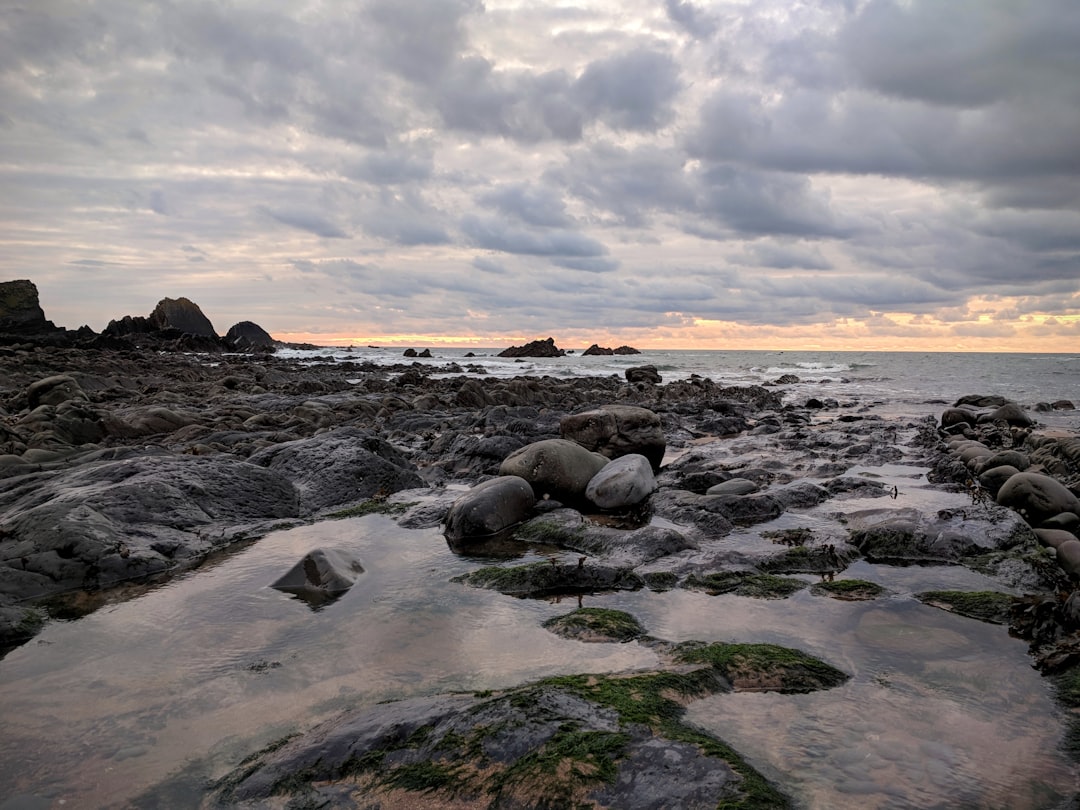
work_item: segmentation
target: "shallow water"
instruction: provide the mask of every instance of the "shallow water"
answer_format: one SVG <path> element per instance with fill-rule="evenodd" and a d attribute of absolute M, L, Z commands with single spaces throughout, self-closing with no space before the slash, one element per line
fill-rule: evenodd
<path fill-rule="evenodd" d="M 0 660 L 0 691 L 5 731 L 0 743 L 0 794 L 22 807 L 155 807 L 146 792 L 166 782 L 172 807 L 193 804 L 206 783 L 264 744 L 349 708 L 406 696 L 505 687 L 555 673 L 616 671 L 655 666 L 655 653 L 637 644 L 585 644 L 559 638 L 540 628 L 544 619 L 576 608 L 577 598 L 556 602 L 520 600 L 451 583 L 450 578 L 484 563 L 452 555 L 437 530 L 406 531 L 385 517 L 372 516 L 280 531 L 206 569 L 75 621 L 52 623 L 37 639 Z M 1006 630 L 920 605 L 910 592 L 936 587 L 988 588 L 984 578 L 956 567 L 898 569 L 859 562 L 844 574 L 879 581 L 893 589 L 892 596 L 866 603 L 843 602 L 802 592 L 784 600 L 768 601 L 682 591 L 621 593 L 585 597 L 583 604 L 628 609 L 656 636 L 669 639 L 769 642 L 799 647 L 854 675 L 840 689 L 804 696 L 726 694 L 692 704 L 689 718 L 730 742 L 805 807 L 1048 807 L 1075 789 L 1076 768 L 1057 749 L 1064 727 L 1045 681 L 1030 667 L 1024 643 L 1008 637 Z M 352 591 L 320 611 L 267 585 L 316 546 L 346 549 L 358 555 L 366 570 Z M 878 472 L 908 476 L 909 467 Z"/>

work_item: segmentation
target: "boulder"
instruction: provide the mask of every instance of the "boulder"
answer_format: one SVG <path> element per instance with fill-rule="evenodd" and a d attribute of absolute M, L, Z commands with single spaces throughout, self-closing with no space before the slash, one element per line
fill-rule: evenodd
<path fill-rule="evenodd" d="M 1059 529 L 1046 529 L 1041 528 L 1033 530 L 1042 545 L 1057 549 L 1065 542 L 1078 540 L 1077 536 L 1071 532 Z"/>
<path fill-rule="evenodd" d="M 1031 525 L 1039 525 L 1061 513 L 1068 512 L 1080 514 L 1080 501 L 1069 489 L 1052 477 L 1036 473 L 1021 472 L 1009 478 L 1001 487 L 996 498 L 998 504 L 1016 509 Z"/>
<path fill-rule="evenodd" d="M 55 375 L 37 381 L 28 386 L 26 393 L 28 407 L 31 411 L 41 405 L 58 405 L 63 402 L 74 400 L 88 400 L 87 396 L 76 380 L 68 375 Z"/>
<path fill-rule="evenodd" d="M 614 350 L 610 348 L 600 347 L 594 343 L 582 352 L 582 356 L 609 356 L 614 354 Z"/>
<path fill-rule="evenodd" d="M 529 482 L 537 498 L 550 498 L 568 504 L 584 502 L 586 488 L 593 477 L 608 463 L 608 459 L 572 441 L 561 439 L 550 439 L 532 443 L 513 452 L 501 463 L 499 475 L 517 475 Z"/>
<path fill-rule="evenodd" d="M 308 553 L 284 575 L 271 584 L 272 588 L 298 596 L 313 607 L 320 607 L 339 597 L 350 589 L 364 569 L 360 561 L 343 551 L 331 549 L 315 549 Z"/>
<path fill-rule="evenodd" d="M 1012 426 L 1021 427 L 1031 427 L 1035 423 L 1018 404 L 1013 402 L 1006 402 L 990 413 L 981 415 L 978 420 L 980 424 L 1004 421 Z"/>
<path fill-rule="evenodd" d="M 990 493 L 991 497 L 996 498 L 1001 488 L 1008 479 L 1020 472 L 1016 467 L 1006 465 L 990 467 L 984 464 L 984 470 L 979 476 L 979 483 Z"/>
<path fill-rule="evenodd" d="M 662 378 L 655 366 L 651 365 L 642 366 L 626 369 L 625 374 L 626 379 L 630 384 L 643 383 L 653 385 L 657 385 L 662 382 Z"/>
<path fill-rule="evenodd" d="M 615 459 L 602 468 L 590 481 L 586 489 L 586 497 L 589 501 L 602 509 L 615 510 L 637 505 L 647 498 L 657 487 L 650 462 L 645 456 L 638 454 L 628 454 Z"/>
<path fill-rule="evenodd" d="M 241 321 L 231 326 L 225 336 L 225 340 L 229 345 L 238 350 L 266 349 L 275 347 L 275 340 L 262 327 L 252 321 Z"/>
<path fill-rule="evenodd" d="M 552 337 L 542 340 L 534 340 L 522 346 L 512 346 L 500 352 L 497 356 L 510 358 L 529 357 L 558 357 L 565 356 L 566 352 L 556 346 Z"/>
<path fill-rule="evenodd" d="M 1030 464 L 1030 460 L 1027 455 L 1014 449 L 1008 449 L 995 452 L 982 460 L 979 472 L 989 470 L 995 467 L 1008 466 L 1014 467 L 1019 471 L 1025 470 Z"/>
<path fill-rule="evenodd" d="M 943 411 L 941 418 L 941 426 L 945 428 L 960 424 L 975 425 L 977 421 L 977 414 L 966 408 L 950 408 Z"/>
<path fill-rule="evenodd" d="M 207 337 L 218 337 L 211 323 L 198 306 L 187 298 L 182 297 L 177 299 L 163 298 L 157 305 L 146 321 L 153 331 L 162 331 L 170 329 L 175 329 L 182 333 Z"/>
<path fill-rule="evenodd" d="M 1056 550 L 1058 565 L 1071 577 L 1076 577 L 1080 576 L 1080 540 L 1073 539 L 1069 539 L 1059 545 Z"/>
<path fill-rule="evenodd" d="M 512 475 L 504 475 L 480 483 L 458 498 L 453 504 L 447 514 L 444 532 L 449 541 L 456 542 L 470 538 L 489 537 L 517 525 L 529 517 L 536 501 L 532 486 L 523 478 Z"/>
<path fill-rule="evenodd" d="M 607 405 L 597 409 L 562 417 L 559 428 L 561 437 L 572 441 L 612 459 L 629 454 L 640 454 L 648 459 L 654 470 L 659 470 L 666 450 L 666 442 L 659 416 L 651 410 L 634 406 L 618 405 Z"/>
<path fill-rule="evenodd" d="M 759 487 L 755 482 L 742 478 L 733 478 L 709 487 L 705 494 L 710 495 L 745 495 L 758 491 Z"/>

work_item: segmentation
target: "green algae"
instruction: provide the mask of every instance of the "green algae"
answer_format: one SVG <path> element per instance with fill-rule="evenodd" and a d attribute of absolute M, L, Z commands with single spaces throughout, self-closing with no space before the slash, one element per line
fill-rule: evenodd
<path fill-rule="evenodd" d="M 772 644 L 736 644 L 688 642 L 675 647 L 676 660 L 686 663 L 707 664 L 722 673 L 738 691 L 775 691 L 785 693 L 804 693 L 837 686 L 847 681 L 849 676 L 828 664 L 801 651 Z"/>
<path fill-rule="evenodd" d="M 327 519 L 335 520 L 358 517 L 374 514 L 392 515 L 403 514 L 416 505 L 415 502 L 390 502 L 384 499 L 374 498 L 364 501 L 352 507 L 330 513 L 324 516 Z"/>
<path fill-rule="evenodd" d="M 990 591 L 967 592 L 961 591 L 926 591 L 914 595 L 918 600 L 930 606 L 937 607 L 971 618 L 994 624 L 1006 624 L 1009 620 L 1013 597 L 1006 594 Z"/>

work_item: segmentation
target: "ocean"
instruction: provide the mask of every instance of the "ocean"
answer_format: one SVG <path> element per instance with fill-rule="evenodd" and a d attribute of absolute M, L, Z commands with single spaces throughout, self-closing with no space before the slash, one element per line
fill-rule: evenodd
<path fill-rule="evenodd" d="M 412 362 L 437 367 L 456 362 L 466 375 L 505 378 L 517 376 L 547 376 L 562 378 L 615 375 L 622 378 L 629 367 L 655 365 L 665 383 L 685 379 L 695 374 L 725 385 L 771 384 L 784 375 L 798 376 L 799 382 L 782 386 L 786 401 L 797 402 L 813 396 L 874 405 L 885 415 L 923 415 L 940 411 L 942 405 L 969 394 L 1001 395 L 1034 410 L 1036 404 L 1067 400 L 1080 407 L 1080 355 L 1064 353 L 1027 354 L 884 352 L 646 350 L 637 355 L 583 356 L 580 350 L 559 358 L 498 358 L 499 349 L 429 348 L 432 358 L 409 360 L 400 348 L 355 347 L 351 349 L 280 350 L 280 356 L 312 361 L 351 361 L 390 365 Z M 1080 424 L 1080 418 L 1072 421 L 1067 412 L 1047 416 L 1052 423 Z"/>

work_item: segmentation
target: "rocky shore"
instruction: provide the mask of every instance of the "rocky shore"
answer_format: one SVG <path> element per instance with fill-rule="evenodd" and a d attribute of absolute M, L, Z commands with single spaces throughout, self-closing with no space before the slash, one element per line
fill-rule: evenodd
<path fill-rule="evenodd" d="M 1080 600 L 1074 588 L 1080 569 L 1080 438 L 1040 427 L 1034 415 L 1007 401 L 971 397 L 926 420 L 885 420 L 853 401 L 785 402 L 783 386 L 726 388 L 702 377 L 663 385 L 655 371 L 615 377 L 483 379 L 455 365 L 287 361 L 267 352 L 201 354 L 27 340 L 0 349 L 0 640 L 9 647 L 27 641 L 53 616 L 88 609 L 197 566 L 210 556 L 280 528 L 347 514 L 384 511 L 406 528 L 441 526 L 454 552 L 508 562 L 478 566 L 459 583 L 527 599 L 631 588 L 661 592 L 676 588 L 776 600 L 808 587 L 825 599 L 875 599 L 884 589 L 843 575 L 850 563 L 965 566 L 1000 583 L 1000 592 L 926 592 L 924 602 L 986 621 L 1006 622 L 1032 642 L 1033 661 L 1061 683 L 1062 700 L 1080 705 Z M 407 806 L 418 794 L 445 807 L 541 807 L 549 799 L 600 807 L 661 807 L 674 798 L 688 806 L 779 807 L 788 801 L 724 743 L 683 723 L 683 706 L 697 696 L 739 690 L 803 692 L 834 687 L 848 677 L 843 668 L 783 647 L 672 642 L 651 637 L 633 616 L 574 612 L 551 630 L 585 641 L 634 639 L 655 649 L 662 664 L 653 671 L 557 678 L 490 695 L 451 695 L 362 710 L 262 751 L 214 787 L 207 806 L 375 806 Z M 932 469 L 923 485 L 961 496 L 958 508 L 926 510 L 907 504 L 904 491 L 852 470 L 894 464 Z M 297 592 L 332 599 L 358 576 L 354 563 L 325 555 L 300 562 L 282 581 Z M 814 511 L 813 528 L 753 529 Z M 549 561 L 516 565 L 521 548 L 557 549 Z M 723 551 L 712 541 L 738 535 L 742 541 Z"/>

